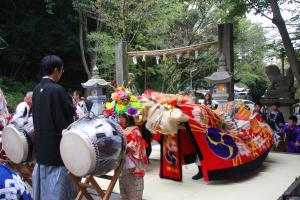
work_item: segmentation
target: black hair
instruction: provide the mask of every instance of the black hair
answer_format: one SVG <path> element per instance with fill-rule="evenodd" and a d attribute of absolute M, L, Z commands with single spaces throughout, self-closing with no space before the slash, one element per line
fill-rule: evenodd
<path fill-rule="evenodd" d="M 81 91 L 77 89 L 78 90 L 76 90 L 73 92 L 81 98 L 82 96 L 82 92 Z"/>
<path fill-rule="evenodd" d="M 274 102 L 270 105 L 273 106 L 273 105 L 279 108 L 280 106 L 280 102 Z"/>
<path fill-rule="evenodd" d="M 126 127 L 135 126 L 136 125 L 135 122 L 134 117 L 130 116 L 126 114 L 122 114 L 123 118 L 124 116 L 126 120 Z"/>
<path fill-rule="evenodd" d="M 259 101 L 255 102 L 255 105 L 257 105 L 261 107 L 263 106 L 261 102 Z"/>
<path fill-rule="evenodd" d="M 47 56 L 46 56 L 42 59 L 40 64 L 41 72 L 43 76 L 47 75 L 51 75 L 54 72 L 55 68 L 61 69 L 63 66 L 63 62 L 61 58 L 55 55 L 49 55 Z"/>
<path fill-rule="evenodd" d="M 294 121 L 292 122 L 297 122 L 298 120 L 298 118 L 294 115 L 291 116 L 287 119 Z"/>

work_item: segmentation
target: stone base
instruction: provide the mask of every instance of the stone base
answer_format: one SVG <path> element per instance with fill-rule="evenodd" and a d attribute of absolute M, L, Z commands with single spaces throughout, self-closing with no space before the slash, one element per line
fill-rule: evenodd
<path fill-rule="evenodd" d="M 219 104 L 218 103 L 218 107 L 223 108 L 224 108 L 225 104 L 229 103 L 228 102 L 228 100 L 223 100 L 225 99 L 221 100 L 216 100 Z"/>
<path fill-rule="evenodd" d="M 285 120 L 287 123 L 288 118 L 293 114 L 293 105 L 297 103 L 298 101 L 299 100 L 291 99 L 276 99 L 265 98 L 260 100 L 260 102 L 264 105 L 268 106 L 268 107 L 270 111 L 272 103 L 279 102 L 280 104 L 279 110 L 282 112 Z"/>
<path fill-rule="evenodd" d="M 217 101 L 222 100 L 227 100 L 229 96 L 229 94 L 227 93 L 213 93 L 212 96 L 213 99 Z"/>
<path fill-rule="evenodd" d="M 97 96 L 88 96 L 87 99 L 88 100 L 92 101 L 93 104 L 91 110 L 94 114 L 98 115 L 102 115 L 102 113 L 105 109 L 106 97 L 107 96 L 101 95 Z"/>
<path fill-rule="evenodd" d="M 218 106 L 218 107 L 223 108 L 224 105 L 228 103 L 228 100 L 227 100 L 229 96 L 229 94 L 227 93 L 213 93 L 212 96 L 213 100 L 217 101 L 219 103 Z"/>

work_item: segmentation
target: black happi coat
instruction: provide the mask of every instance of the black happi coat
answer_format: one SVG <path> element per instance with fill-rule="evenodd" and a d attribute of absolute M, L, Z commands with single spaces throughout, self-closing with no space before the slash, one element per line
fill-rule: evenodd
<path fill-rule="evenodd" d="M 63 165 L 60 154 L 59 147 L 62 135 L 62 130 L 66 128 L 73 120 L 74 112 L 75 110 L 71 98 L 68 94 L 63 87 L 56 83 L 52 80 L 48 78 L 43 78 L 38 85 L 34 88 L 32 102 L 33 107 L 32 108 L 33 121 L 35 130 L 35 147 L 36 153 L 37 163 L 50 166 L 54 166 Z"/>

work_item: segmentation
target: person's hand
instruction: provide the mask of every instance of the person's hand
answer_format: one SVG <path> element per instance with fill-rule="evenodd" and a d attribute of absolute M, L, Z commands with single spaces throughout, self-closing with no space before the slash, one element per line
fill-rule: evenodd
<path fill-rule="evenodd" d="M 296 141 L 295 145 L 298 147 L 300 147 L 300 142 L 298 141 Z"/>

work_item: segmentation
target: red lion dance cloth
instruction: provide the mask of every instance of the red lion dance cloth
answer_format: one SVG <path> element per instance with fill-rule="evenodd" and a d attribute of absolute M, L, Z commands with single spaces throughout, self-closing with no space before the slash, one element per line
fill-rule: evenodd
<path fill-rule="evenodd" d="M 154 132 L 158 131 L 162 134 L 161 141 L 161 162 L 160 177 L 181 181 L 182 179 L 182 165 L 195 162 L 195 158 L 198 157 L 201 164 L 203 175 L 205 181 L 227 179 L 247 173 L 259 167 L 266 158 L 273 143 L 273 133 L 271 129 L 262 119 L 259 115 L 253 113 L 251 109 L 240 101 L 229 102 L 222 111 L 219 110 L 218 114 L 207 107 L 203 105 L 189 103 L 193 97 L 188 97 L 173 95 L 166 95 L 155 92 L 147 93 L 146 97 L 155 101 L 165 106 L 155 105 L 151 107 L 147 119 L 147 128 Z M 173 133 L 167 129 L 168 125 L 173 128 L 176 127 L 177 131 Z M 164 110 L 165 114 L 156 114 L 159 109 Z M 185 117 L 179 117 L 179 109 Z M 168 118 L 174 120 L 168 121 Z M 156 120 L 151 119 L 152 116 Z M 156 115 L 155 117 L 150 115 Z"/>

